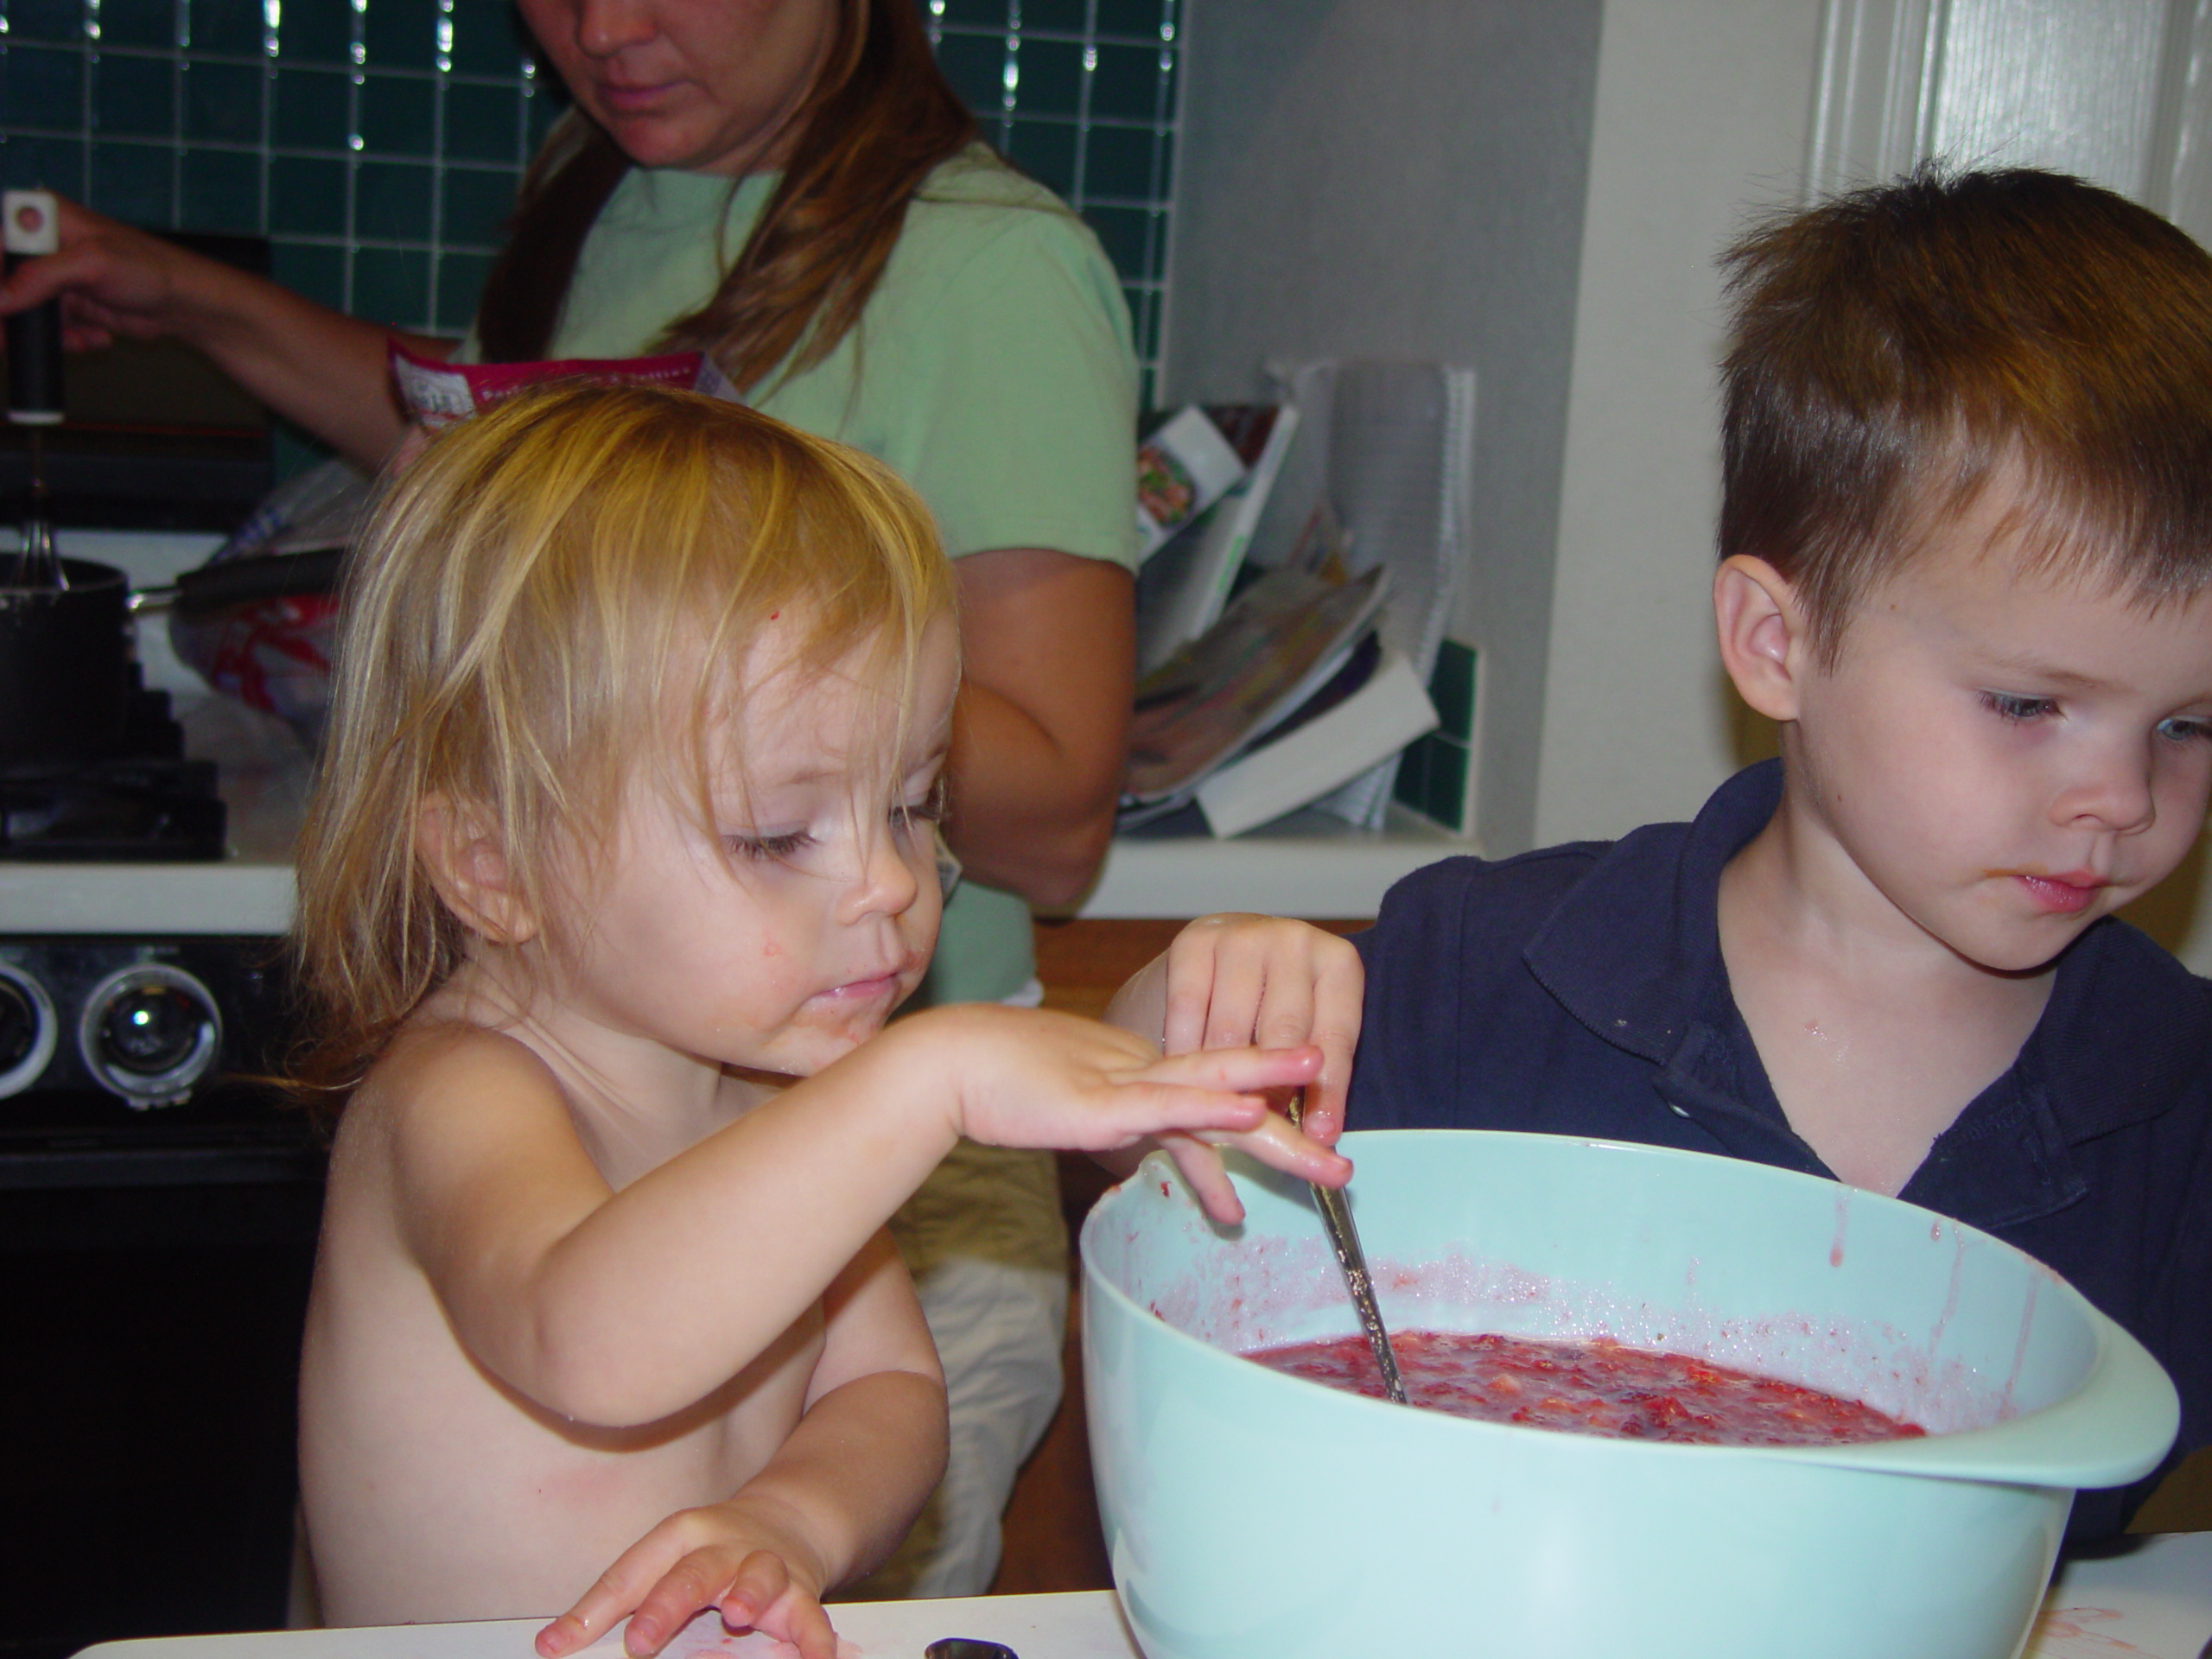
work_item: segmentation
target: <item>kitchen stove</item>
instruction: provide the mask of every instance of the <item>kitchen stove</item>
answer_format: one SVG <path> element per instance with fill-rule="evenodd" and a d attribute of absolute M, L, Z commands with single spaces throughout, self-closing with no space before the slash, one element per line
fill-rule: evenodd
<path fill-rule="evenodd" d="M 290 912 L 289 849 L 306 788 L 309 759 L 281 724 L 210 695 L 173 656 L 161 617 L 135 622 L 139 675 L 119 751 L 74 766 L 20 760 L 0 771 L 0 1313 L 18 1363 L 0 1369 L 0 1418 L 15 1430 L 0 1465 L 0 1504 L 39 1520 L 0 1560 L 0 1657 L 58 1659 L 100 1639 L 282 1624 L 293 1557 L 297 1351 L 321 1203 L 322 1141 L 307 1115 L 251 1081 L 282 1067 L 285 1006 L 277 947 Z M 206 558 L 213 537 L 103 534 L 62 530 L 62 553 L 121 568 L 137 588 L 161 585 Z"/>
<path fill-rule="evenodd" d="M 223 856 L 226 815 L 213 762 L 175 757 L 136 755 L 66 766 L 46 766 L 0 772 L 0 859 L 40 861 L 207 861 Z"/>
<path fill-rule="evenodd" d="M 276 1007 L 257 949 L 226 943 L 0 935 L 0 1158 L 48 1124 L 78 1140 L 116 1105 L 136 1111 L 177 1108 L 219 1091 L 224 1071 L 268 1061 Z M 185 757 L 183 729 L 171 715 L 168 692 L 133 685 L 117 752 L 92 758 L 23 760 L 0 768 L 0 860 L 31 864 L 207 861 L 224 856 L 226 816 L 213 760 Z M 0 1166 L 0 1187 L 13 1184 L 9 1169 Z M 206 1102 L 187 1116 L 204 1117 Z"/>
<path fill-rule="evenodd" d="M 92 759 L 22 760 L 0 767 L 0 859 L 46 861 L 209 861 L 224 856 L 226 812 L 219 791 L 217 763 L 208 759 L 186 759 L 182 728 L 172 715 L 169 694 L 137 684 L 128 694 L 122 736 L 112 753 Z"/>

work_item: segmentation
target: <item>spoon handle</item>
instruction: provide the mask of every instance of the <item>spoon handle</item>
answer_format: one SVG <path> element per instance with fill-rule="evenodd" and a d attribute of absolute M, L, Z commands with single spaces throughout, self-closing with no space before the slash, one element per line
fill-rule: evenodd
<path fill-rule="evenodd" d="M 1408 1403 L 1393 1350 L 1372 1287 L 1370 1274 L 1344 1192 L 1317 1184 L 1309 1183 L 1363 1330 L 1378 1366 L 1387 1395 L 1393 1402 L 1402 1405 Z M 1304 1097 L 1302 1090 L 1291 1096 L 1287 1111 L 1294 1128 L 1302 1124 Z"/>
<path fill-rule="evenodd" d="M 1365 1336 L 1378 1365 L 1388 1397 L 1396 1404 L 1408 1404 L 1408 1399 L 1373 1289 L 1349 1205 L 1341 1192 L 1316 1185 L 1313 1189 Z"/>

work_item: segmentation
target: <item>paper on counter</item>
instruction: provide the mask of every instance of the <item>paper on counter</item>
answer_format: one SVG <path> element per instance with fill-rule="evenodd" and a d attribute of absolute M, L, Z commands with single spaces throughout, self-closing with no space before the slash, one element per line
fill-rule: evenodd
<path fill-rule="evenodd" d="M 2160 1535 L 2126 1555 L 2066 1564 L 2052 1586 L 2023 1659 L 2198 1659 L 2212 1633 L 2212 1532 Z"/>

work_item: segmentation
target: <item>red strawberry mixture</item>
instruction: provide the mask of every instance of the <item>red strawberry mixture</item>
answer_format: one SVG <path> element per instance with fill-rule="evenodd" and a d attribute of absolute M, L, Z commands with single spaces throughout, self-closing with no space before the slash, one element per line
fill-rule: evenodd
<path fill-rule="evenodd" d="M 1610 1437 L 1734 1446 L 1823 1445 L 1922 1437 L 1925 1431 L 1856 1402 L 1693 1357 L 1625 1346 L 1608 1339 L 1563 1340 L 1416 1331 L 1393 1333 L 1392 1346 L 1411 1403 L 1466 1417 Z M 1363 1337 L 1257 1350 L 1245 1356 L 1272 1369 L 1350 1391 L 1382 1397 L 1381 1377 Z"/>

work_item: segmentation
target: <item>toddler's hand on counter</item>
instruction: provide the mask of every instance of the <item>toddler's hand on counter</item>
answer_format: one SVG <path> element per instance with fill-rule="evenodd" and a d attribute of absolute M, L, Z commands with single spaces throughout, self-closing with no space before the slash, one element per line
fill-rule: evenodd
<path fill-rule="evenodd" d="M 633 1659 L 651 1659 L 700 1611 L 714 1606 L 732 1630 L 753 1629 L 798 1648 L 803 1659 L 836 1659 L 838 1643 L 822 1602 L 819 1574 L 804 1566 L 809 1553 L 799 1541 L 734 1500 L 671 1515 L 621 1556 L 575 1606 L 538 1633 L 535 1647 L 541 1659 L 561 1659 L 591 1643 L 627 1614 L 623 1649 Z"/>

